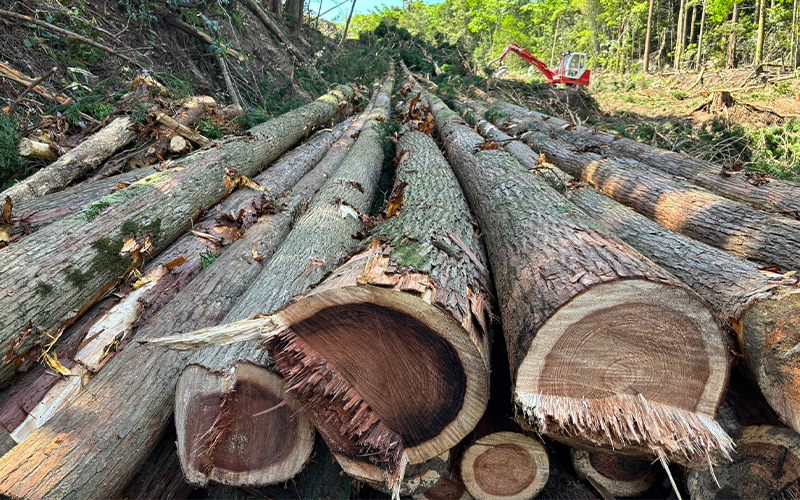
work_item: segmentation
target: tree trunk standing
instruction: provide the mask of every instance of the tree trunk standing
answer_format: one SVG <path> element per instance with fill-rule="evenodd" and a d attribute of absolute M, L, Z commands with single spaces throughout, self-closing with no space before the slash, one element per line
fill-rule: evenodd
<path fill-rule="evenodd" d="M 0 199 L 4 200 L 6 196 L 10 197 L 15 204 L 34 199 L 64 188 L 72 181 L 92 171 L 116 151 L 135 139 L 138 134 L 133 128 L 133 121 L 127 117 L 120 117 L 115 119 L 109 124 L 53 163 L 31 176 L 0 193 Z"/>
<path fill-rule="evenodd" d="M 653 453 L 683 463 L 704 464 L 710 455 L 727 454 L 730 442 L 712 418 L 721 397 L 728 367 L 720 331 L 705 305 L 674 278 L 623 243 L 617 241 L 536 176 L 525 171 L 508 154 L 488 148 L 473 154 L 485 141 L 435 97 L 429 99 L 445 148 L 485 237 L 498 292 L 510 362 L 515 401 L 534 428 L 559 440 L 632 452 Z M 680 384 L 667 386 L 654 382 L 676 371 L 688 375 Z M 642 346 L 654 336 L 669 335 L 669 350 Z M 623 375 L 604 369 L 618 364 L 637 367 Z M 628 419 L 635 417 L 637 433 L 630 433 Z M 621 324 L 608 317 L 626 318 Z M 597 387 L 587 386 L 587 381 L 596 381 Z"/>
<path fill-rule="evenodd" d="M 774 215 L 722 197 L 684 181 L 635 167 L 629 162 L 603 157 L 592 152 L 577 152 L 565 142 L 553 139 L 538 133 L 528 133 L 521 138 L 536 151 L 546 155 L 549 161 L 576 178 L 594 185 L 602 192 L 666 227 L 741 257 L 771 265 L 776 264 L 787 270 L 800 269 L 800 254 L 796 251 L 800 243 L 800 221 Z"/>
<path fill-rule="evenodd" d="M 697 51 L 695 67 L 699 70 L 701 68 L 702 58 L 703 40 L 705 24 L 706 16 L 706 7 L 703 3 L 702 10 L 703 8 L 701 17 L 699 34 L 697 46 Z"/>
<path fill-rule="evenodd" d="M 572 448 L 570 452 L 573 466 L 578 476 L 599 484 L 615 497 L 620 498 L 638 497 L 648 491 L 659 477 L 659 471 L 650 460 L 644 460 L 576 449 Z"/>
<path fill-rule="evenodd" d="M 194 484 L 202 485 L 211 480 L 244 485 L 241 481 L 250 480 L 249 473 L 239 478 L 230 468 L 233 458 L 223 454 L 208 457 L 207 463 L 201 464 L 196 461 L 191 450 L 196 449 L 198 443 L 203 443 L 211 425 L 227 434 L 227 425 L 212 418 L 199 428 L 196 423 L 184 421 L 192 416 L 192 410 L 176 412 L 176 422 L 179 429 L 179 449 L 182 459 L 182 466 L 188 479 Z M 345 159 L 355 140 L 353 136 L 359 135 L 374 107 L 370 106 L 331 148 L 312 173 L 308 174 L 295 187 L 291 196 L 284 204 L 285 223 L 287 227 L 293 215 L 297 214 L 323 183 L 335 173 Z M 207 349 L 198 353 L 191 359 L 193 370 L 202 370 L 226 376 L 238 361 L 245 361 L 256 365 L 263 364 L 259 352 L 253 342 L 245 345 L 227 346 Z M 177 400 L 192 408 L 208 396 L 180 381 Z M 269 305 L 260 300 L 243 300 L 237 307 L 240 314 L 248 317 L 264 312 L 264 308 Z M 305 290 L 300 284 L 289 287 L 278 287 L 274 301 L 275 308 L 280 307 L 293 296 Z M 250 462 L 254 467 L 269 462 L 270 457 L 257 456 L 258 450 L 251 450 L 254 456 Z M 273 268 L 271 260 L 265 263 L 263 272 L 269 274 Z M 260 398 L 250 396 L 251 405 L 259 405 Z M 291 274 L 281 274 L 281 278 L 288 281 Z M 300 280 L 304 273 L 298 272 L 294 281 Z M 263 397 L 271 402 L 274 397 L 267 394 Z M 236 435 L 226 434 L 226 440 Z"/>
<path fill-rule="evenodd" d="M 592 189 L 581 189 L 572 192 L 570 198 L 576 205 L 656 263 L 675 275 L 711 304 L 718 316 L 728 322 L 738 334 L 738 342 L 766 399 L 786 423 L 796 429 L 800 428 L 800 363 L 791 350 L 800 340 L 800 293 L 792 290 L 791 283 L 763 274 L 756 265 L 736 258 L 722 251 L 668 230 Z"/>
<path fill-rule="evenodd" d="M 796 69 L 797 65 L 797 4 L 797 0 L 793 0 L 792 9 L 791 35 L 790 42 L 790 64 L 792 65 L 792 69 Z"/>
<path fill-rule="evenodd" d="M 549 458 L 546 450 L 540 441 L 516 432 L 495 432 L 479 439 L 465 450 L 461 463 L 461 477 L 468 492 L 477 500 L 524 500 L 534 498 L 547 483 L 549 475 Z"/>
<path fill-rule="evenodd" d="M 43 331 L 53 335 L 66 326 L 114 287 L 120 278 L 144 261 L 148 252 L 156 254 L 189 228 L 198 215 L 227 195 L 237 175 L 252 176 L 314 128 L 329 123 L 352 94 L 352 87 L 341 87 L 316 101 L 251 129 L 251 135 L 224 143 L 215 148 L 201 151 L 175 163 L 173 167 L 190 167 L 177 170 L 160 172 L 85 207 L 78 213 L 27 237 L 24 245 L 13 245 L 0 250 L 0 322 L 2 329 L 0 352 L 6 353 L 0 369 L 0 382 L 6 383 L 15 371 L 27 369 L 38 355 L 38 347 L 44 340 Z M 59 289 L 58 297 L 45 293 L 49 289 Z M 238 172 L 227 169 L 235 164 Z"/>
<path fill-rule="evenodd" d="M 120 185 L 128 185 L 155 173 L 155 169 L 151 166 L 94 182 L 83 183 L 74 187 L 29 200 L 13 206 L 12 211 L 12 228 L 8 231 L 12 239 L 18 235 L 22 238 L 37 231 L 42 228 L 75 213 L 83 207 L 92 203 L 120 189 Z M 20 239 L 15 239 L 11 244 L 20 244 Z"/>
<path fill-rule="evenodd" d="M 674 55 L 674 66 L 676 71 L 680 72 L 680 62 L 684 39 L 683 32 L 684 34 L 685 12 L 685 8 L 686 0 L 680 0 L 680 6 L 678 14 L 678 24 L 676 32 L 676 39 Z"/>
<path fill-rule="evenodd" d="M 280 16 L 281 12 L 281 0 L 271 0 L 271 5 L 272 13 L 277 16 Z"/>
<path fill-rule="evenodd" d="M 560 20 L 560 15 L 557 19 L 554 32 L 553 38 L 553 42 L 551 52 L 550 62 L 549 67 L 552 68 L 554 67 L 556 45 L 558 36 L 558 32 Z"/>
<path fill-rule="evenodd" d="M 338 46 L 341 47 L 345 40 L 346 40 L 349 28 L 350 23 L 354 12 L 356 1 L 357 0 L 353 0 L 352 6 L 349 14 L 347 18 L 345 29 L 341 40 Z"/>
<path fill-rule="evenodd" d="M 305 2 L 304 0 L 300 0 L 297 6 L 296 21 L 294 27 L 294 34 L 300 35 L 303 24 L 304 18 L 304 6 Z"/>
<path fill-rule="evenodd" d="M 696 3 L 692 8 L 692 13 L 691 22 L 689 26 L 690 33 L 688 38 L 687 45 L 695 43 L 696 39 L 696 24 L 697 12 L 699 7 Z"/>
<path fill-rule="evenodd" d="M 763 54 L 765 35 L 766 9 L 765 0 L 758 0 L 758 23 L 757 38 L 755 50 L 754 66 L 757 70 L 763 62 Z"/>
<path fill-rule="evenodd" d="M 741 2 L 736 2 L 733 6 L 731 25 L 731 32 L 729 36 L 727 52 L 726 65 L 728 69 L 735 69 L 738 65 L 738 60 L 736 51 L 737 47 L 737 43 L 738 19 L 740 6 Z"/>
<path fill-rule="evenodd" d="M 649 4 L 647 26 L 646 32 L 644 53 L 643 66 L 643 73 L 647 74 L 649 70 L 650 53 L 651 39 L 651 33 L 652 29 L 653 17 L 654 6 L 655 0 L 650 0 Z"/>
<path fill-rule="evenodd" d="M 695 184 L 725 197 L 772 212 L 791 217 L 800 215 L 800 183 L 775 179 L 761 185 L 751 182 L 752 173 L 727 171 L 723 165 L 654 147 L 614 134 L 605 133 L 580 125 L 573 125 L 566 121 L 488 98 L 491 103 L 501 107 L 509 116 L 509 123 L 500 123 L 501 127 L 518 138 L 528 131 L 536 131 L 554 135 L 558 139 L 581 148 L 602 148 L 620 157 L 632 159 L 641 162 L 638 166 L 653 172 L 659 171 L 684 178 Z M 485 114 L 490 108 L 476 101 L 467 101 L 468 105 L 478 113 Z"/>
<path fill-rule="evenodd" d="M 85 377 L 90 377 L 103 366 L 114 352 L 112 347 L 127 344 L 134 333 L 200 271 L 202 254 L 215 250 L 223 251 L 222 246 L 236 240 L 261 216 L 270 211 L 271 205 L 260 192 L 251 190 L 238 190 L 193 226 L 196 231 L 182 236 L 156 257 L 136 288 L 124 287 L 115 293 L 118 302 L 94 319 L 91 325 L 76 324 L 67 329 L 62 336 L 74 348 L 57 349 L 58 358 L 71 370 L 71 376 L 57 381 L 45 376 L 43 381 L 33 380 L 17 389 L 15 397 L 11 397 L 0 406 L 1 422 L 18 442 L 42 425 L 56 412 L 77 396 Z M 268 170 L 254 179 L 279 189 L 290 187 L 325 154 L 331 144 L 344 130 L 344 122 L 285 156 Z M 224 214 L 234 214 L 236 222 L 229 224 L 231 217 L 225 218 Z M 218 239 L 212 245 L 207 238 Z M 181 257 L 189 261 L 180 265 Z M 77 343 L 72 341 L 73 336 L 78 337 Z M 209 235 L 206 239 L 197 235 Z"/>
<path fill-rule="evenodd" d="M 116 497 L 155 445 L 171 419 L 175 382 L 190 358 L 188 354 L 131 344 L 114 357 L 92 380 L 74 402 L 0 460 L 0 478 L 14 478 L 8 480 L 0 479 L 0 493 L 15 498 L 65 498 L 90 490 L 98 497 Z M 188 331 L 217 324 L 241 296 L 263 266 L 253 258 L 253 247 L 259 254 L 269 257 L 289 232 L 292 215 L 286 211 L 261 219 L 206 269 L 180 292 L 138 332 L 137 339 L 160 337 L 166 332 Z M 264 185 L 276 193 L 289 188 L 288 180 L 298 175 L 287 163 L 285 173 L 279 170 L 268 176 Z M 326 177 L 315 168 L 299 181 L 306 186 L 313 177 L 320 186 Z M 296 157 L 294 169 L 303 169 L 307 166 Z M 105 463 L 106 467 L 98 468 L 96 463 Z"/>
<path fill-rule="evenodd" d="M 732 432 L 738 450 L 733 462 L 714 468 L 715 478 L 709 472 L 689 471 L 687 479 L 687 487 L 692 498 L 716 499 L 747 498 L 796 498 L 800 490 L 800 435 L 787 428 L 764 425 L 746 427 Z"/>

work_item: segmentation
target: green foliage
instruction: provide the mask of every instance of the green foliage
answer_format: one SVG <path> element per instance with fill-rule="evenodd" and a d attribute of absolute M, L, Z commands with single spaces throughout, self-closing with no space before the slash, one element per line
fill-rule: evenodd
<path fill-rule="evenodd" d="M 16 117 L 0 113 L 0 190 L 6 189 L 13 179 L 27 176 L 29 168 L 28 162 L 18 155 L 18 148 L 21 137 L 21 130 L 19 126 L 19 121 Z"/>
<path fill-rule="evenodd" d="M 197 132 L 206 137 L 213 140 L 218 139 L 224 136 L 225 132 L 216 124 L 209 118 L 203 118 L 199 123 L 196 128 Z"/>
<path fill-rule="evenodd" d="M 154 75 L 157 80 L 173 93 L 173 95 L 178 98 L 185 98 L 194 95 L 194 91 L 191 84 L 185 76 L 176 73 L 168 72 L 157 74 Z"/>
<path fill-rule="evenodd" d="M 690 94 L 686 92 L 678 90 L 674 90 L 669 92 L 670 97 L 677 100 L 684 100 L 689 98 Z"/>
<path fill-rule="evenodd" d="M 67 104 L 54 105 L 48 110 L 50 114 L 60 113 L 66 116 L 69 123 L 76 126 L 85 120 L 81 115 L 81 113 L 87 114 L 100 122 L 115 111 L 114 106 L 103 101 L 101 94 L 104 89 L 98 89 L 94 92 L 77 96 L 73 101 Z"/>
<path fill-rule="evenodd" d="M 213 263 L 221 254 L 221 252 L 214 252 L 210 249 L 207 249 L 200 253 L 200 269 L 201 271 L 205 269 Z"/>

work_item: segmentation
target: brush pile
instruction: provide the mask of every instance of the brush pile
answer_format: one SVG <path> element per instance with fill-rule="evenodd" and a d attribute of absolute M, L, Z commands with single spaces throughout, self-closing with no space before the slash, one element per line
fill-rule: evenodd
<path fill-rule="evenodd" d="M 446 104 L 404 68 L 400 79 L 390 70 L 371 92 L 341 85 L 312 102 L 245 130 L 235 118 L 242 110 L 198 95 L 176 100 L 153 78 L 137 77 L 109 115 L 71 139 L 64 134 L 66 117 L 47 116 L 20 142 L 20 153 L 38 156 L 49 165 L 1 193 L 0 257 L 0 494 L 12 498 L 185 498 L 197 487 L 206 498 L 233 498 L 247 491 L 269 497 L 482 499 L 656 497 L 790 496 L 800 494 L 800 275 L 800 185 L 734 171 L 545 116 L 483 94 Z"/>

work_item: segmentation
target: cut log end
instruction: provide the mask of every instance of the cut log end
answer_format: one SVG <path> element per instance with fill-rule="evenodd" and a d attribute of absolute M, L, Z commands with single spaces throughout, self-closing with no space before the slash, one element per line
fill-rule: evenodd
<path fill-rule="evenodd" d="M 444 312 L 408 294 L 370 286 L 352 286 L 313 294 L 277 312 L 288 328 L 267 341 L 267 348 L 286 379 L 287 389 L 301 404 L 335 453 L 357 461 L 369 461 L 387 474 L 390 488 L 399 479 L 403 454 L 412 465 L 435 457 L 453 446 L 471 430 L 484 411 L 488 397 L 488 381 L 479 352 L 454 320 Z"/>
<path fill-rule="evenodd" d="M 223 375 L 213 373 L 200 366 L 192 365 L 185 369 L 178 383 L 175 408 L 179 453 L 183 470 L 188 481 L 195 486 L 205 486 L 210 481 L 233 485 L 262 485 L 273 484 L 293 478 L 308 461 L 313 447 L 314 433 L 310 423 L 294 404 L 286 404 L 282 380 L 268 370 L 248 363 L 239 363 L 230 373 Z"/>
<path fill-rule="evenodd" d="M 730 439 L 712 418 L 720 402 L 728 375 L 726 354 L 718 326 L 705 305 L 683 289 L 640 280 L 623 280 L 595 286 L 557 311 L 538 332 L 533 344 L 520 365 L 517 378 L 516 399 L 526 417 L 543 433 L 570 444 L 580 440 L 601 448 L 611 448 L 637 454 L 644 450 L 680 463 L 696 465 L 709 463 L 710 457 L 727 456 L 731 449 Z"/>
<path fill-rule="evenodd" d="M 732 437 L 736 440 L 737 451 L 732 463 L 714 468 L 716 479 L 707 471 L 689 470 L 687 485 L 692 498 L 727 499 L 770 498 L 800 498 L 800 435 L 788 428 L 769 426 L 751 426 L 732 431 Z"/>
<path fill-rule="evenodd" d="M 642 460 L 622 456 L 572 449 L 571 453 L 573 466 L 578 474 L 598 483 L 616 497 L 628 498 L 637 496 L 642 494 L 652 487 L 658 475 L 651 460 Z"/>
<path fill-rule="evenodd" d="M 520 500 L 533 498 L 546 485 L 549 475 L 549 458 L 543 445 L 537 441 L 524 435 L 511 432 L 499 432 L 484 437 L 477 441 L 465 451 L 461 465 L 461 474 L 466 488 L 473 497 L 478 500 Z"/>

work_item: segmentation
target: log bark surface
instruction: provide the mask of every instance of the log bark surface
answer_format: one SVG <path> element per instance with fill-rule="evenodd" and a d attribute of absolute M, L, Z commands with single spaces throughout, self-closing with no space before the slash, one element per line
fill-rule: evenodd
<path fill-rule="evenodd" d="M 88 385 L 75 401 L 0 460 L 0 494 L 15 498 L 72 498 L 86 491 L 95 492 L 98 497 L 113 497 L 119 494 L 156 444 L 172 417 L 174 386 L 180 372 L 191 358 L 191 354 L 131 344 L 112 359 Z M 289 232 L 290 213 L 280 212 L 258 222 L 174 298 L 142 328 L 136 337 L 142 339 L 160 337 L 166 333 L 188 331 L 217 324 L 243 294 L 262 266 L 252 255 L 253 248 L 268 258 Z M 284 176 L 267 170 L 263 184 L 276 193 L 292 186 L 287 181 L 298 176 L 296 169 L 305 170 L 306 160 L 296 158 L 294 169 L 287 166 Z"/>
<path fill-rule="evenodd" d="M 53 163 L 7 189 L 0 194 L 1 200 L 9 195 L 14 203 L 19 203 L 43 196 L 66 187 L 72 181 L 92 171 L 116 151 L 135 139 L 138 134 L 132 127 L 134 122 L 128 117 L 119 117 L 75 148 L 61 157 Z"/>
<path fill-rule="evenodd" d="M 713 420 L 727 378 L 727 362 L 721 333 L 706 305 L 676 279 L 592 221 L 541 180 L 521 168 L 513 158 L 486 142 L 438 99 L 430 97 L 431 108 L 450 160 L 485 236 L 500 303 L 517 405 L 540 431 L 558 439 L 582 441 L 585 445 L 642 448 L 677 461 L 701 464 L 719 452 L 723 457 L 730 449 L 730 440 Z M 677 370 L 687 375 L 678 391 L 662 393 L 661 377 L 674 373 L 674 363 L 689 363 Z M 555 369 L 560 362 L 586 355 L 599 371 L 578 375 L 578 367 Z M 680 353 L 636 346 L 655 336 L 668 344 L 687 349 Z M 622 385 L 611 381 L 618 376 L 604 370 L 615 365 L 628 366 L 637 388 L 632 388 L 629 376 Z M 620 418 L 619 407 L 644 417 L 636 418 L 639 431 L 632 435 Z M 581 349 L 557 341 L 577 334 Z M 589 340 L 597 328 L 610 328 L 603 340 Z M 648 426 L 647 420 L 656 414 L 671 424 Z M 617 345 L 606 361 L 600 363 L 611 337 Z M 587 389 L 586 380 L 604 381 L 597 388 Z M 639 356 L 648 351 L 653 359 L 626 359 Z M 666 332 L 653 323 L 674 324 Z M 653 332 L 637 339 L 641 331 Z M 682 332 L 669 340 L 663 337 Z M 574 385 L 568 379 L 579 376 Z M 588 327 L 586 335 L 577 333 Z"/>
<path fill-rule="evenodd" d="M 765 212 L 714 194 L 704 189 L 665 175 L 661 176 L 642 170 L 623 161 L 606 158 L 592 152 L 577 152 L 567 143 L 537 133 L 523 135 L 523 140 L 557 166 L 580 180 L 590 183 L 602 192 L 666 227 L 741 257 L 770 265 L 777 264 L 787 271 L 800 268 L 800 221 Z"/>
<path fill-rule="evenodd" d="M 202 212 L 228 195 L 235 175 L 251 177 L 315 127 L 329 123 L 352 94 L 351 87 L 340 87 L 316 101 L 251 129 L 251 135 L 194 154 L 173 165 L 173 170 L 156 173 L 84 208 L 81 212 L 48 227 L 27 238 L 24 245 L 13 245 L 0 250 L 0 351 L 5 355 L 0 370 L 0 384 L 5 384 L 13 373 L 30 365 L 43 338 L 42 332 L 54 333 L 67 326 L 84 311 L 115 286 L 119 278 L 148 257 L 144 249 L 156 254 L 192 226 L 192 221 Z M 42 294 L 49 286 L 58 289 L 58 294 Z M 125 243 L 132 252 L 121 253 Z M 236 165 L 236 171 L 228 170 L 230 165 Z"/>
<path fill-rule="evenodd" d="M 503 110 L 510 113 L 511 120 L 503 125 L 510 134 L 517 136 L 529 131 L 536 131 L 549 134 L 578 148 L 599 148 L 606 154 L 633 159 L 661 172 L 684 178 L 697 185 L 728 198 L 769 211 L 797 218 L 800 214 L 800 183 L 770 178 L 763 182 L 761 176 L 756 173 L 737 171 L 733 168 L 676 152 L 661 149 L 613 134 L 601 132 L 581 125 L 574 125 L 564 120 L 514 106 L 503 106 Z M 477 112 L 484 114 L 488 109 L 480 103 L 473 101 L 468 103 Z"/>

